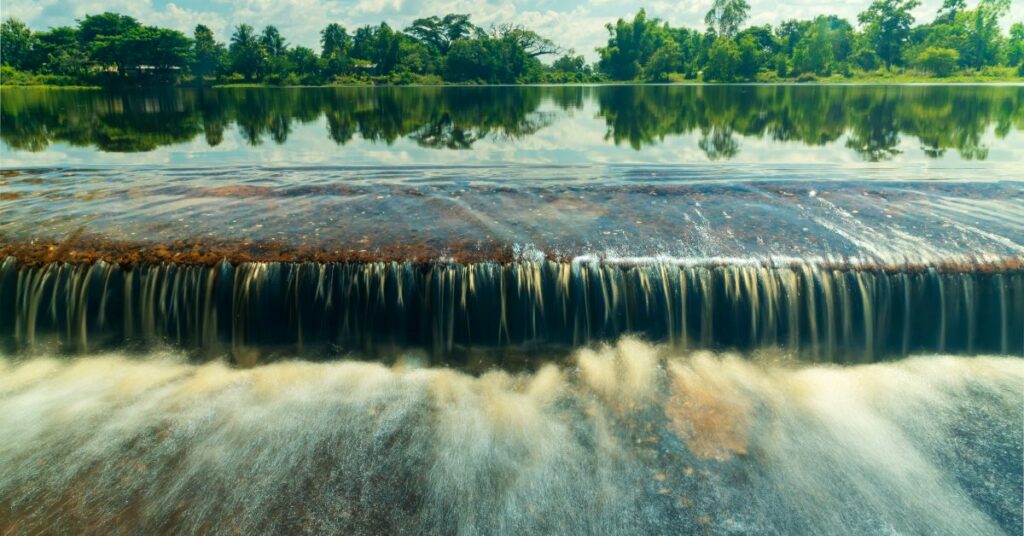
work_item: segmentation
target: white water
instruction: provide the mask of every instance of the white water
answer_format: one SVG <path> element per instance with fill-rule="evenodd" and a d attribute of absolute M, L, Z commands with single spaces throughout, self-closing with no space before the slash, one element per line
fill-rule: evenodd
<path fill-rule="evenodd" d="M 196 366 L 172 351 L 140 356 L 108 354 L 77 358 L 0 359 L 0 533 L 29 534 L 44 532 L 143 533 L 557 533 L 1020 534 L 1021 528 L 1024 361 L 1015 358 L 919 356 L 892 363 L 842 367 L 802 366 L 769 354 L 747 356 L 691 354 L 623 338 L 616 346 L 576 351 L 563 365 L 549 364 L 532 374 L 514 375 L 497 371 L 475 377 L 447 369 L 416 368 L 417 359 L 400 359 L 395 367 L 359 362 L 315 363 L 292 361 L 239 370 L 218 362 Z"/>

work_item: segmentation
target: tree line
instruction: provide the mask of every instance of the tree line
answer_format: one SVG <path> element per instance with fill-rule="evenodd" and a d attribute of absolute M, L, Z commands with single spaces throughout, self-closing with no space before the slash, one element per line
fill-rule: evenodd
<path fill-rule="evenodd" d="M 912 13 L 920 0 L 875 0 L 852 22 L 832 14 L 806 20 L 787 20 L 777 25 L 744 26 L 751 10 L 746 0 L 715 0 L 705 17 L 706 29 L 674 27 L 640 10 L 632 19 L 607 24 L 608 42 L 597 50 L 600 59 L 591 66 L 584 57 L 523 26 L 503 23 L 484 30 L 463 13 L 417 19 L 400 31 L 385 23 L 358 27 L 353 33 L 338 23 L 329 23 L 320 31 L 319 50 L 290 44 L 273 24 L 259 30 L 245 23 L 235 27 L 228 43 L 218 42 L 209 26 L 197 25 L 191 37 L 175 30 L 144 25 L 132 17 L 111 12 L 85 16 L 74 25 L 36 32 L 11 17 L 0 26 L 1 83 L 103 84 L 260 83 L 288 85 L 354 83 L 504 83 L 619 81 L 762 81 L 911 71 L 941 77 L 962 73 L 1024 77 L 1024 23 L 1015 23 L 1005 35 L 1000 22 L 1009 10 L 1010 0 L 980 0 L 970 9 L 964 0 L 945 0 L 931 22 L 917 24 Z"/>

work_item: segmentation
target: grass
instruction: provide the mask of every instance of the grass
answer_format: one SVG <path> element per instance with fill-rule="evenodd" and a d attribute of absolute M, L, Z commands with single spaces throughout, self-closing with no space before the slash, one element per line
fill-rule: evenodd
<path fill-rule="evenodd" d="M 778 77 L 774 72 L 761 72 L 752 84 L 780 84 L 797 83 L 820 84 L 909 84 L 990 83 L 1024 83 L 1024 76 L 1017 69 L 1006 67 L 995 67 L 976 72 L 960 72 L 947 77 L 937 77 L 916 70 L 904 70 L 892 71 L 882 70 L 867 72 L 856 71 L 846 76 L 837 73 L 827 76 L 818 76 L 811 74 L 802 74 L 796 77 Z M 477 82 L 449 82 L 434 76 L 417 76 L 408 78 L 366 77 L 341 77 L 330 83 L 320 84 L 250 82 L 236 79 L 223 80 L 219 83 L 209 79 L 212 84 L 207 87 L 224 88 L 309 87 L 363 87 L 386 86 L 470 86 L 490 85 Z M 67 76 L 33 74 L 17 71 L 4 66 L 0 74 L 0 88 L 18 87 L 52 89 L 101 89 L 98 85 L 83 84 Z M 642 80 L 624 81 L 601 80 L 597 81 L 565 82 L 542 82 L 535 84 L 519 84 L 515 85 L 647 84 L 652 82 Z M 714 84 L 719 82 L 705 82 L 701 78 L 689 79 L 673 72 L 664 83 L 673 84 Z M 173 87 L 197 87 L 194 80 L 184 80 Z"/>

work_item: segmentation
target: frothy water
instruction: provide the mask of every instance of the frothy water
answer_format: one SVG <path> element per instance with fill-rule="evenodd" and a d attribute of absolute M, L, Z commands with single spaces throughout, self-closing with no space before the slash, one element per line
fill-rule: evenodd
<path fill-rule="evenodd" d="M 419 368 L 415 358 L 396 357 L 396 364 L 288 361 L 250 369 L 231 368 L 220 361 L 195 366 L 175 352 L 159 351 L 142 358 L 107 353 L 71 360 L 47 357 L 0 361 L 0 532 L 19 534 L 46 532 L 143 533 L 557 533 L 1020 534 L 1021 528 L 1024 362 L 1012 358 L 919 356 L 892 363 L 839 367 L 798 365 L 770 352 L 751 356 L 692 353 L 624 338 L 616 344 L 574 351 L 561 367 L 551 363 L 532 373 L 489 372 L 475 377 L 448 369 Z"/>

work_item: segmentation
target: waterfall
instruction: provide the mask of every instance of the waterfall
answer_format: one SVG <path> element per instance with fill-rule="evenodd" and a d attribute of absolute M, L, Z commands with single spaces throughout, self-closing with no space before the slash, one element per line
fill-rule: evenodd
<path fill-rule="evenodd" d="M 568 347 L 612 340 L 628 334 L 685 348 L 747 350 L 779 346 L 805 360 L 859 362 L 923 352 L 1024 354 L 1024 271 L 1015 268 L 999 271 L 966 267 L 889 267 L 853 265 L 679 262 L 626 263 L 540 260 L 468 263 L 222 263 L 212 266 L 166 264 L 126 267 L 108 263 L 24 265 L 10 257 L 0 265 L 0 342 L 13 351 L 41 346 L 71 351 L 167 343 L 208 355 L 252 355 L 265 349 L 309 354 L 372 353 L 376 348 L 415 347 L 436 356 L 451 355 L 461 349 L 515 346 Z"/>

